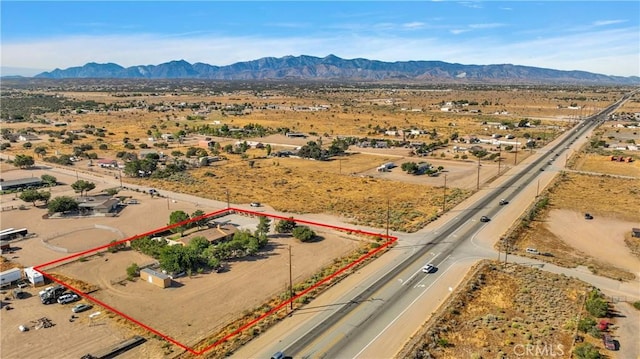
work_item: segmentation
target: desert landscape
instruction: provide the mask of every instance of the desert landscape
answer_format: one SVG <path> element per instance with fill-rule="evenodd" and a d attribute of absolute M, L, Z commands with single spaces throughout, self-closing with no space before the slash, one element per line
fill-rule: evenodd
<path fill-rule="evenodd" d="M 389 89 L 372 86 L 355 91 L 337 89 L 238 89 L 213 94 L 184 86 L 170 91 L 141 91 L 116 87 L 107 91 L 95 91 L 95 84 L 78 82 L 80 89 L 3 87 L 3 99 L 11 109 L 37 96 L 59 97 L 74 104 L 54 111 L 32 112 L 26 120 L 3 122 L 2 181 L 54 175 L 59 185 L 46 188 L 53 198 L 63 196 L 80 198 L 71 185 L 83 178 L 95 184 L 87 198 L 113 190 L 123 203 L 134 198 L 137 204 L 122 205 L 115 216 L 46 218 L 47 205 L 20 200 L 21 191 L 2 191 L 2 229 L 27 227 L 36 236 L 13 243 L 14 251 L 4 255 L 3 268 L 35 266 L 166 226 L 175 211 L 211 213 L 228 205 L 250 208 L 250 203 L 259 203 L 259 211 L 330 218 L 331 224 L 358 226 L 378 232 L 414 233 L 492 182 L 511 167 L 526 160 L 581 119 L 610 104 L 628 89 L 620 88 L 514 88 L 488 87 L 434 91 L 427 89 Z M 229 272 L 199 273 L 175 279 L 176 286 L 161 290 L 140 280 L 128 281 L 125 268 L 133 262 L 141 266 L 154 263 L 154 258 L 132 250 L 88 256 L 47 270 L 93 290 L 88 294 L 182 343 L 201 348 L 211 341 L 210 337 L 242 317 L 264 312 L 288 289 L 288 248 L 290 244 L 295 283 L 303 282 L 334 263 L 372 249 L 372 243 L 344 233 L 317 230 L 322 240 L 306 243 L 271 233 L 268 245 L 249 260 L 229 261 Z M 507 234 L 511 253 L 569 267 L 584 266 L 588 271 L 626 282 L 639 278 L 638 238 L 631 238 L 631 229 L 640 223 L 639 181 L 640 157 L 637 151 L 619 149 L 621 143 L 638 142 L 637 119 L 605 123 L 582 149 L 559 161 L 565 163 L 553 185 L 541 190 L 539 209 Z M 85 313 L 75 322 L 68 321 L 71 305 L 41 306 L 35 287 L 30 298 L 10 303 L 17 308 L 2 317 L 3 345 L 17 342 L 2 357 L 18 357 L 28 349 L 37 357 L 50 353 L 70 353 L 64 344 L 56 351 L 47 348 L 58 340 L 94 337 L 107 328 L 111 335 L 84 341 L 75 354 L 83 355 L 135 334 L 145 335 L 150 342 L 129 352 L 122 357 L 172 357 L 190 354 L 110 312 L 101 314 L 98 327 Z M 43 330 L 47 335 L 25 340 L 16 326 L 46 315 L 59 324 Z M 581 313 L 576 300 L 586 289 L 578 284 L 563 307 L 566 313 Z M 332 156 L 316 159 L 286 152 L 318 149 L 338 151 Z M 255 230 L 257 219 L 239 216 L 228 219 L 240 228 Z M 640 112 L 640 100 L 636 97 L 617 112 L 622 115 Z M 31 156 L 38 164 L 26 166 L 15 165 L 16 156 Z M 154 161 L 154 175 L 140 171 L 142 161 Z M 241 341 L 209 355 L 217 358 L 231 352 Z M 444 345 L 440 357 L 455 357 L 461 353 Z M 569 349 L 571 334 L 553 338 Z M 577 228 L 574 223 L 584 221 L 585 212 L 595 217 Z M 612 155 L 633 159 L 628 162 L 611 161 Z M 524 248 L 534 248 L 546 256 L 528 254 Z M 409 173 L 412 164 L 426 172 Z M 504 291 L 483 284 L 490 293 Z M 505 330 L 494 339 L 504 343 Z M 507 275 L 521 272 L 515 267 Z M 454 335 L 446 339 L 456 344 Z M 556 329 L 567 323 L 554 323 Z M 463 349 L 480 353 L 478 348 Z"/>

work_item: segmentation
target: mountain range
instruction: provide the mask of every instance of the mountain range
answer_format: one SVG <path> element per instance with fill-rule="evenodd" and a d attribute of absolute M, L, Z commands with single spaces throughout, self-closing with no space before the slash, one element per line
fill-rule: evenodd
<path fill-rule="evenodd" d="M 201 79 L 224 80 L 320 80 L 418 82 L 432 83 L 443 82 L 468 83 L 508 83 L 591 84 L 640 85 L 640 77 L 636 76 L 629 77 L 611 76 L 581 71 L 567 71 L 508 64 L 480 65 L 468 65 L 435 61 L 409 61 L 387 62 L 360 58 L 354 59 L 343 59 L 331 54 L 324 58 L 302 55 L 301 56 L 269 57 L 223 66 L 216 66 L 200 62 L 192 64 L 184 60 L 172 61 L 156 65 L 142 65 L 126 67 L 113 63 L 98 64 L 93 62 L 80 66 L 40 73 L 35 78 L 59 79 L 78 78 L 149 79 Z"/>

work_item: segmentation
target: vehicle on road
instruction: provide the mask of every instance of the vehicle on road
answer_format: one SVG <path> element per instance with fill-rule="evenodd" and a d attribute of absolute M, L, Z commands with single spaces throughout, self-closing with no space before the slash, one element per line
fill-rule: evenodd
<path fill-rule="evenodd" d="M 504 199 L 502 199 L 499 201 L 499 205 L 505 205 L 509 203 L 510 202 Z"/>
<path fill-rule="evenodd" d="M 490 218 L 486 216 L 482 216 L 480 219 L 481 222 L 485 222 L 485 223 L 490 221 Z"/>
<path fill-rule="evenodd" d="M 587 220 L 592 220 L 594 217 L 589 213 L 585 213 L 584 218 Z"/>
<path fill-rule="evenodd" d="M 251 202 L 250 205 L 252 207 L 261 207 L 261 203 L 257 202 Z"/>
<path fill-rule="evenodd" d="M 432 273 L 436 271 L 438 269 L 435 266 L 429 263 L 422 268 L 422 272 L 425 273 Z"/>
<path fill-rule="evenodd" d="M 78 304 L 72 308 L 72 312 L 75 313 L 79 313 L 88 310 L 92 308 L 92 305 L 86 304 Z"/>

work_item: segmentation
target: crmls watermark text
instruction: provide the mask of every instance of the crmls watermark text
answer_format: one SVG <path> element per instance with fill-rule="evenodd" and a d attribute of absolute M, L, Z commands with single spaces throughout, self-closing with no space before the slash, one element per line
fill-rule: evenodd
<path fill-rule="evenodd" d="M 564 350 L 564 346 L 561 344 L 516 344 L 513 350 L 514 354 L 519 357 L 563 357 L 565 353 Z"/>

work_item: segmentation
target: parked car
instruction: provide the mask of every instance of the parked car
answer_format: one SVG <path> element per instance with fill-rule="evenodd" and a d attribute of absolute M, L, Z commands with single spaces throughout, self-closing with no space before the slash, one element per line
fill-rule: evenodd
<path fill-rule="evenodd" d="M 72 312 L 75 313 L 79 313 L 88 310 L 92 308 L 92 306 L 88 304 L 78 304 L 72 308 Z"/>
<path fill-rule="evenodd" d="M 57 301 L 60 304 L 66 304 L 79 300 L 80 298 L 77 294 L 73 293 L 69 294 L 65 294 L 59 297 Z"/>
<path fill-rule="evenodd" d="M 592 220 L 593 218 L 593 216 L 589 213 L 585 213 L 584 218 L 587 220 Z"/>
<path fill-rule="evenodd" d="M 426 264 L 422 269 L 422 272 L 425 273 L 432 273 L 436 271 L 437 269 L 434 265 L 430 264 Z"/>
<path fill-rule="evenodd" d="M 533 248 L 526 248 L 526 252 L 532 254 L 538 255 L 539 253 L 539 251 L 537 249 Z"/>
<path fill-rule="evenodd" d="M 613 340 L 609 334 L 604 334 L 603 337 L 603 343 L 606 349 L 614 351 L 617 349 L 615 341 Z"/>
<path fill-rule="evenodd" d="M 257 202 L 251 202 L 250 205 L 252 207 L 261 207 L 261 203 Z"/>
<path fill-rule="evenodd" d="M 489 222 L 490 220 L 490 218 L 486 216 L 482 216 L 480 219 L 481 222 Z"/>
<path fill-rule="evenodd" d="M 505 205 L 509 203 L 510 202 L 505 199 L 501 199 L 499 202 L 499 205 Z"/>

